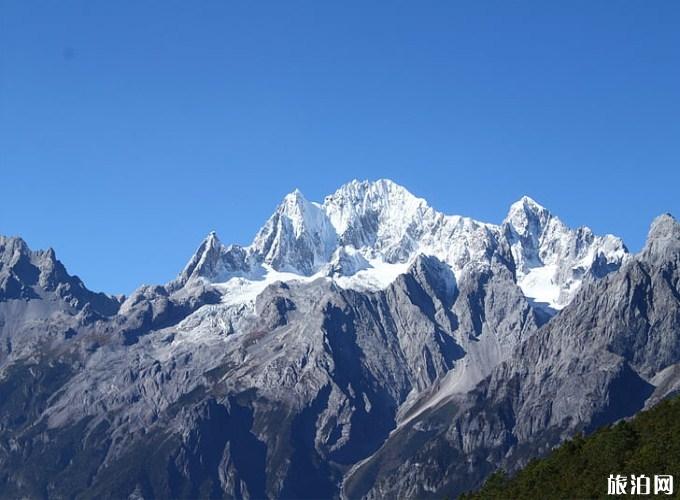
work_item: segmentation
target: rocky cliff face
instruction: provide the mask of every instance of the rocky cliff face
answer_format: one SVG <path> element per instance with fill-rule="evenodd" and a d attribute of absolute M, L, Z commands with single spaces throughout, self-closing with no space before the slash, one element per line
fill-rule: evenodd
<path fill-rule="evenodd" d="M 645 249 L 624 264 L 621 269 L 600 280 L 590 281 L 581 289 L 568 307 L 524 342 L 518 344 L 511 356 L 492 370 L 491 374 L 467 394 L 450 397 L 395 431 L 377 453 L 350 473 L 343 490 L 348 497 L 433 497 L 444 494 L 454 495 L 478 485 L 482 478 L 499 466 L 512 470 L 546 451 L 566 437 L 633 415 L 648 404 L 678 392 L 678 368 L 680 359 L 680 224 L 668 215 L 654 220 Z"/>
<path fill-rule="evenodd" d="M 675 383 L 670 361 L 655 354 L 668 340 L 619 344 L 619 357 L 639 360 L 622 364 L 600 352 L 597 365 L 589 348 L 600 345 L 568 333 L 606 306 L 610 336 L 619 338 L 610 288 L 638 264 L 654 277 L 636 294 L 651 294 L 661 282 L 678 284 L 669 263 L 676 222 L 659 220 L 645 252 L 632 260 L 619 238 L 594 236 L 588 229 L 571 230 L 537 203 L 525 197 L 512 207 L 507 219 L 499 226 L 440 213 L 392 182 L 351 182 L 320 203 L 309 202 L 297 191 L 287 196 L 249 246 L 224 246 L 214 233 L 209 235 L 176 280 L 164 286 L 144 286 L 127 298 L 116 299 L 88 291 L 77 278 L 70 277 L 51 252 L 32 252 L 18 239 L 0 239 L 0 329 L 5 348 L 0 359 L 0 488 L 11 496 L 68 497 L 77 492 L 94 497 L 180 497 L 293 498 L 338 496 L 344 478 L 348 496 L 445 492 L 480 477 L 510 456 L 516 462 L 578 428 L 625 414 L 619 407 L 581 410 L 577 419 L 558 403 L 563 393 L 544 393 L 524 382 L 523 368 L 532 372 L 556 392 L 565 375 L 549 361 L 566 355 L 563 370 L 578 370 L 585 381 L 594 366 L 602 367 L 596 386 L 575 382 L 563 391 L 587 390 L 593 400 L 605 393 L 609 377 L 640 377 L 639 394 L 662 397 Z M 503 427 L 523 411 L 513 397 L 526 389 L 528 428 Z M 445 445 L 439 468 L 429 469 L 418 448 L 436 450 Z M 640 320 L 639 329 L 658 327 L 665 306 L 655 301 L 659 315 Z M 542 365 L 536 351 L 545 354 L 541 335 L 555 342 Z M 535 407 L 545 396 L 552 406 L 547 415 Z M 436 420 L 462 419 L 455 431 Z M 463 461 L 445 467 L 448 450 Z M 572 422 L 553 430 L 552 418 Z M 384 458 L 386 453 L 402 462 L 399 468 Z"/>

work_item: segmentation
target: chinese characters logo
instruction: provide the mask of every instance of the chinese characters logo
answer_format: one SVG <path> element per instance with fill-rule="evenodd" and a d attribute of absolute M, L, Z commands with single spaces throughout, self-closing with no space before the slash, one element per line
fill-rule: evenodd
<path fill-rule="evenodd" d="M 652 495 L 672 495 L 674 492 L 674 479 L 672 475 L 654 475 L 653 478 L 645 475 L 638 475 L 634 474 L 629 476 L 609 474 L 607 485 L 607 495 Z"/>

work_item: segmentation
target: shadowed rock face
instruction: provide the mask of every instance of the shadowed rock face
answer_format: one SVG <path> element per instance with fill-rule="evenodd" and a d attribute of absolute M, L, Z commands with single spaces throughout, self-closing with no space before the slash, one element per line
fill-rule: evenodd
<path fill-rule="evenodd" d="M 634 414 L 647 404 L 677 392 L 680 357 L 680 224 L 669 216 L 662 216 L 653 223 L 646 246 L 640 254 L 623 265 L 619 271 L 584 286 L 569 306 L 532 336 L 517 346 L 510 359 L 499 364 L 488 377 L 467 394 L 449 398 L 435 408 L 397 430 L 374 456 L 351 473 L 345 483 L 345 494 L 350 497 L 432 497 L 456 494 L 479 485 L 484 477 L 499 466 L 512 470 L 579 431 L 591 431 L 600 426 Z"/>
<path fill-rule="evenodd" d="M 0 301 L 7 301 L 15 299 L 25 299 L 54 298 L 63 301 L 62 307 L 67 307 L 77 310 L 81 310 L 87 305 L 93 313 L 105 316 L 110 316 L 116 313 L 120 305 L 118 301 L 103 294 L 90 292 L 79 278 L 69 275 L 61 263 L 57 260 L 53 250 L 32 252 L 21 238 L 0 236 Z"/>
<path fill-rule="evenodd" d="M 68 274 L 52 249 L 45 251 L 31 251 L 23 240 L 19 238 L 0 236 L 0 370 L 11 362 L 13 358 L 32 357 L 38 343 L 59 344 L 72 337 L 85 325 L 114 317 L 120 307 L 120 300 L 101 293 L 93 293 L 86 288 L 79 278 Z"/>

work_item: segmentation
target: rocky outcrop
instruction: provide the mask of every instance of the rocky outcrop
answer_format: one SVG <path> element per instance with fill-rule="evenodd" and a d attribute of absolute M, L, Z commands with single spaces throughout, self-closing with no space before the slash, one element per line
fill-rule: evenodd
<path fill-rule="evenodd" d="M 349 498 L 368 497 L 424 498 L 456 494 L 479 485 L 483 478 L 499 466 L 512 471 L 532 457 L 543 454 L 566 437 L 633 415 L 649 402 L 677 392 L 676 368 L 680 360 L 680 267 L 680 224 L 669 216 L 662 216 L 653 223 L 646 246 L 640 254 L 627 261 L 620 270 L 600 280 L 589 280 L 564 311 L 515 348 L 511 357 L 494 368 L 489 376 L 467 394 L 451 396 L 395 431 L 376 454 L 353 471 L 346 480 L 344 492 Z"/>

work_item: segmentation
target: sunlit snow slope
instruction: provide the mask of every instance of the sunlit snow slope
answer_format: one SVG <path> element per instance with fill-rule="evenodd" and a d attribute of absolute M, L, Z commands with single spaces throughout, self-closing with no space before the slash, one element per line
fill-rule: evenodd
<path fill-rule="evenodd" d="M 418 255 L 432 255 L 448 265 L 456 277 L 469 266 L 484 266 L 499 258 L 515 273 L 517 284 L 536 306 L 552 311 L 560 309 L 569 303 L 585 277 L 590 273 L 599 276 L 620 265 L 627 252 L 622 240 L 611 235 L 595 236 L 589 228 L 570 229 L 546 209 L 526 196 L 512 205 L 506 219 L 499 225 L 481 222 L 465 217 L 440 213 L 402 187 L 388 180 L 353 181 L 343 186 L 321 203 L 309 202 L 298 189 L 287 195 L 256 236 L 250 247 L 224 246 L 212 232 L 176 281 L 179 286 L 193 280 L 223 283 L 224 302 L 228 304 L 251 302 L 268 283 L 278 281 L 328 279 L 345 288 L 369 291 L 385 288 L 407 269 Z"/>

